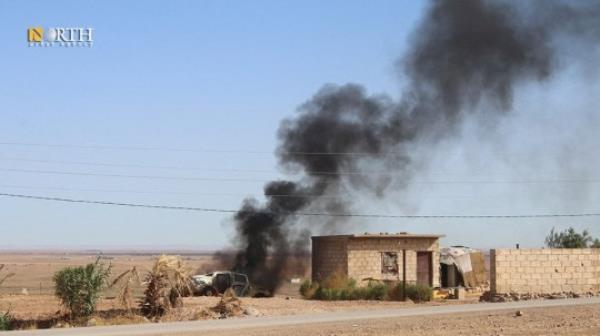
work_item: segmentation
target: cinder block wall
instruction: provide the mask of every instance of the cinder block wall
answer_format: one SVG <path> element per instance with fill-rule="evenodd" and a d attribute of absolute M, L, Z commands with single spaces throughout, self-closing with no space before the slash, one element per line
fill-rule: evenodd
<path fill-rule="evenodd" d="M 312 237 L 312 269 L 311 276 L 313 282 L 317 282 L 326 278 L 335 273 L 339 273 L 345 276 L 348 272 L 348 257 L 347 248 L 348 236 L 327 236 L 323 237 Z"/>
<path fill-rule="evenodd" d="M 550 294 L 564 292 L 584 293 L 600 291 L 600 249 L 491 249 L 490 254 L 490 274 L 491 290 L 493 294 L 522 293 Z"/>
<path fill-rule="evenodd" d="M 438 239 L 426 238 L 411 238 L 407 239 L 403 238 L 364 238 L 356 237 L 348 240 L 347 254 L 348 262 L 348 277 L 352 278 L 363 284 L 367 283 L 364 280 L 370 278 L 381 280 L 402 280 L 402 250 L 406 249 L 406 278 L 407 282 L 412 283 L 416 282 L 417 274 L 417 251 L 432 251 L 433 287 L 439 286 L 439 246 Z M 398 266 L 399 270 L 398 275 L 381 274 L 381 252 L 396 252 L 398 255 Z"/>

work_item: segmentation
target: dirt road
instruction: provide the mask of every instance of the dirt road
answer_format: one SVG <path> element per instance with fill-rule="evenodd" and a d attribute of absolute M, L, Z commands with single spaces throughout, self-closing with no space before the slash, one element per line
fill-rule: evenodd
<path fill-rule="evenodd" d="M 543 312 L 559 309 L 556 318 L 568 316 L 569 309 L 584 310 L 583 320 L 591 322 L 589 335 L 596 335 L 600 329 L 600 316 L 598 312 L 600 305 L 600 298 L 583 298 L 573 299 L 500 303 L 489 303 L 443 306 L 427 306 L 408 308 L 384 309 L 376 309 L 344 312 L 270 317 L 246 318 L 204 321 L 100 327 L 20 331 L 3 333 L 2 336 L 25 335 L 41 335 L 45 336 L 66 335 L 109 336 L 132 335 L 192 335 L 200 333 L 210 335 L 212 331 L 220 331 L 218 335 L 247 335 L 257 331 L 256 335 L 276 334 L 307 335 L 317 334 L 322 335 L 340 334 L 336 332 L 325 334 L 321 333 L 337 323 L 344 323 L 344 326 L 354 328 L 362 323 L 367 325 L 375 320 L 382 319 L 384 325 L 391 325 L 390 333 L 395 333 L 402 330 L 396 322 L 388 319 L 397 319 L 412 317 L 422 319 L 422 326 L 435 327 L 431 329 L 446 335 L 476 335 L 477 329 L 474 325 L 470 333 L 454 333 L 452 327 L 442 327 L 445 322 L 478 315 L 488 312 L 493 312 L 510 311 L 514 314 L 516 309 L 546 308 L 537 310 Z M 424 319 L 423 316 L 454 314 L 442 319 Z M 526 328 L 532 317 L 521 316 L 520 324 Z M 527 333 L 520 331 L 521 335 L 538 335 L 554 333 Z M 378 333 L 357 333 L 361 335 L 375 335 Z M 431 331 L 422 335 L 436 334 Z M 410 334 L 420 335 L 413 330 Z M 552 325 L 543 323 L 541 327 Z M 590 308 L 584 305 L 596 305 Z M 351 330 L 345 334 L 354 334 Z M 490 323 L 484 321 L 483 326 Z M 308 328 L 307 333 L 301 331 Z M 576 333 L 579 335 L 587 333 Z"/>

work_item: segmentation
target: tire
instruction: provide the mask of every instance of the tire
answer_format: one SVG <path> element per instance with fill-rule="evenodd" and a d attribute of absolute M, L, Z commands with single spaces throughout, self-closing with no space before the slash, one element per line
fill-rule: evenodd
<path fill-rule="evenodd" d="M 218 292 L 212 287 L 207 287 L 203 289 L 202 290 L 200 293 L 201 296 L 217 296 Z"/>

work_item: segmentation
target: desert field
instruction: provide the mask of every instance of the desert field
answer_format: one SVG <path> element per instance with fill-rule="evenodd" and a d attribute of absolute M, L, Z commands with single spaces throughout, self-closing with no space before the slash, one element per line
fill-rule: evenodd
<path fill-rule="evenodd" d="M 12 277 L 8 278 L 0 288 L 0 294 L 6 294 L 53 295 L 54 291 L 52 279 L 54 273 L 65 267 L 83 265 L 94 262 L 99 256 L 102 262 L 112 266 L 111 277 L 115 277 L 125 271 L 135 266 L 142 275 L 151 268 L 152 264 L 159 253 L 104 253 L 66 252 L 42 252 L 32 253 L 0 253 L 0 264 L 5 264 L 2 274 L 15 273 Z M 196 274 L 210 271 L 219 266 L 218 262 L 209 254 L 200 254 L 184 253 L 178 254 L 186 263 L 191 271 Z M 109 298 L 115 295 L 114 290 L 109 288 L 105 292 L 105 296 Z M 141 292 L 141 287 L 137 287 L 136 292 Z"/>
<path fill-rule="evenodd" d="M 16 253 L 0 253 L 0 264 L 5 266 L 0 275 L 13 274 L 0 287 L 0 312 L 9 310 L 15 318 L 24 320 L 47 319 L 54 317 L 61 313 L 60 301 L 54 296 L 54 286 L 52 278 L 55 273 L 64 267 L 83 265 L 94 262 L 100 256 L 101 262 L 112 265 L 111 280 L 123 272 L 135 266 L 141 277 L 150 269 L 159 253 L 107 253 L 65 252 L 22 252 Z M 248 298 L 250 305 L 261 309 L 266 314 L 287 313 L 293 313 L 298 303 L 292 304 L 289 299 L 299 297 L 298 289 L 300 284 L 292 284 L 286 281 L 272 300 Z M 192 274 L 200 274 L 224 268 L 219 261 L 210 254 L 195 253 L 171 253 L 181 256 Z M 114 288 L 108 288 L 103 291 L 103 298 L 99 305 L 99 313 L 120 309 L 115 297 L 118 289 L 116 285 Z M 215 305 L 219 298 L 194 297 L 185 299 L 185 308 L 188 313 L 200 308 Z M 302 312 L 330 308 L 326 305 L 322 307 L 300 307 L 295 311 Z M 143 289 L 140 284 L 133 287 L 134 296 L 141 296 Z M 281 306 L 276 302 L 282 302 Z M 255 300 L 254 304 L 250 303 Z"/>

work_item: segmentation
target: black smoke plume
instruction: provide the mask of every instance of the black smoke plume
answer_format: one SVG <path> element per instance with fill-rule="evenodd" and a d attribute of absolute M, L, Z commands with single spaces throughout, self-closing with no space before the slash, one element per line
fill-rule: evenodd
<path fill-rule="evenodd" d="M 279 141 L 277 153 L 281 167 L 303 175 L 299 181 L 272 181 L 265 186 L 266 204 L 259 204 L 255 199 L 246 199 L 235 217 L 237 252 L 233 269 L 248 273 L 255 286 L 274 292 L 282 279 L 288 257 L 307 250 L 310 233 L 327 231 L 344 221 L 341 217 L 319 218 L 322 226 L 308 225 L 294 213 L 312 211 L 340 214 L 349 213 L 352 192 L 370 192 L 381 197 L 389 187 L 410 179 L 411 153 L 407 145 L 425 139 L 433 144 L 454 134 L 464 119 L 477 114 L 503 115 L 511 109 L 513 94 L 520 84 L 548 80 L 557 68 L 561 51 L 577 40 L 584 44 L 597 40 L 600 17 L 597 4 L 580 2 L 574 4 L 555 1 L 509 2 L 468 0 L 454 1 L 439 1 L 430 4 L 419 26 L 411 35 L 407 52 L 397 63 L 399 72 L 407 85 L 398 101 L 386 95 L 368 95 L 362 86 L 354 84 L 325 86 L 300 107 L 296 117 L 282 122 L 278 133 Z M 374 176 L 361 173 L 361 168 L 370 163 L 375 164 L 395 174 Z"/>

